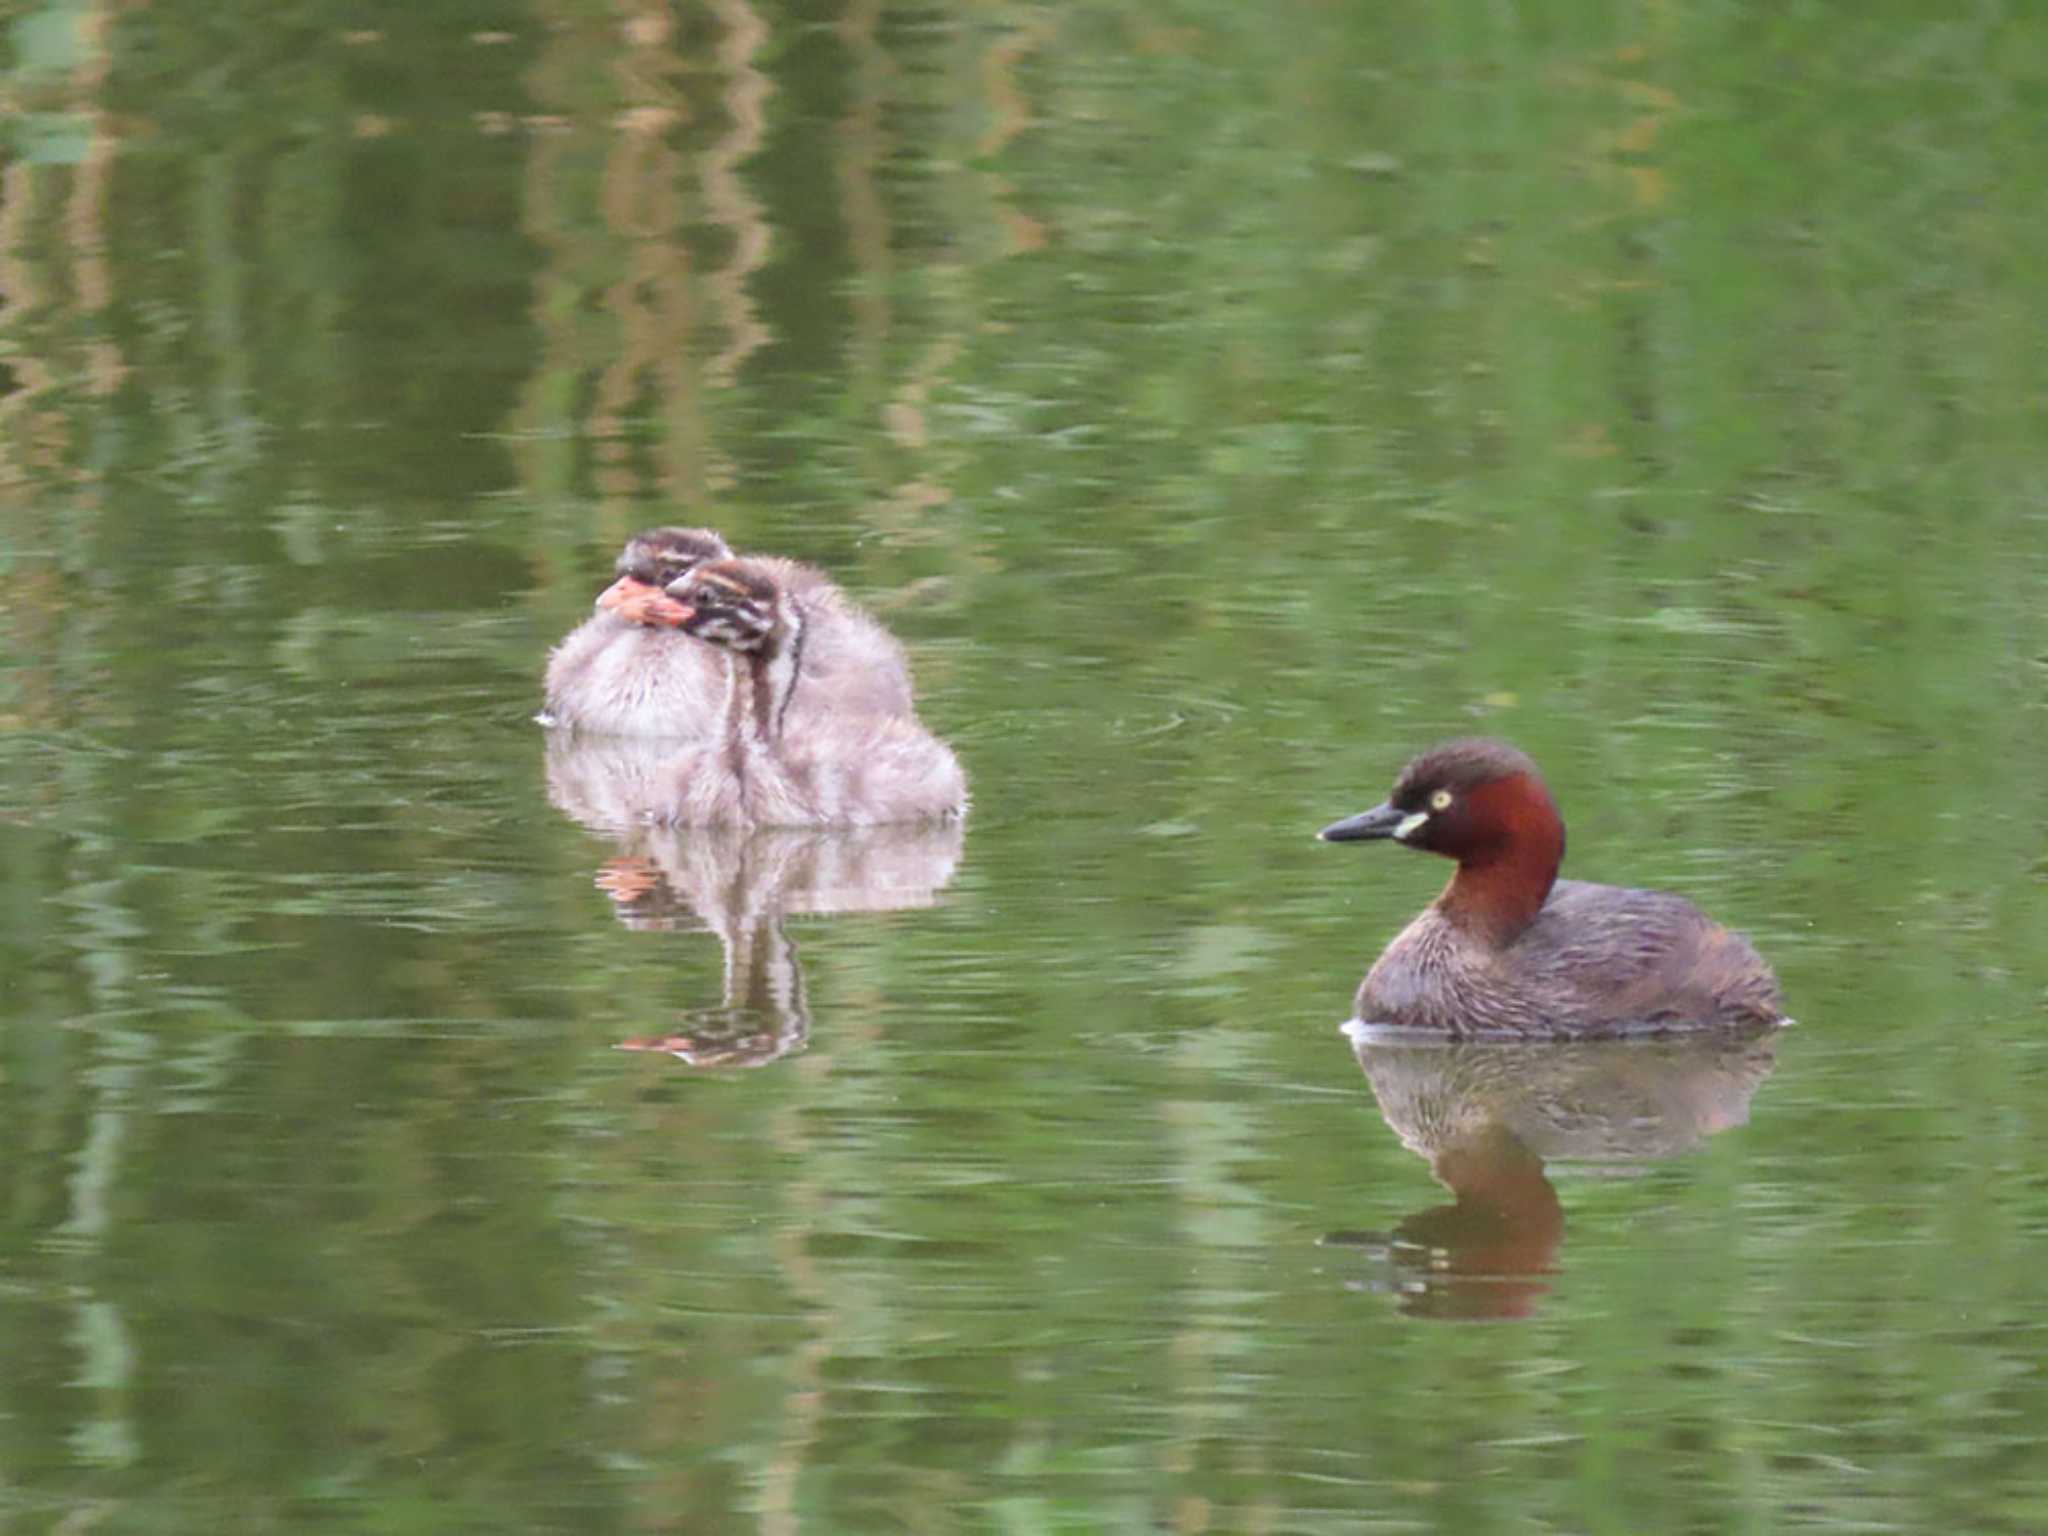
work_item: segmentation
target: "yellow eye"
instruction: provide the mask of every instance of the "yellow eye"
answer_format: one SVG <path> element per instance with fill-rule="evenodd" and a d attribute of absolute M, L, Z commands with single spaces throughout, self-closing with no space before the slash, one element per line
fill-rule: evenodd
<path fill-rule="evenodd" d="M 1442 811 L 1448 809 L 1454 800 L 1452 794 L 1449 790 L 1440 788 L 1430 795 L 1429 805 L 1433 811 Z"/>

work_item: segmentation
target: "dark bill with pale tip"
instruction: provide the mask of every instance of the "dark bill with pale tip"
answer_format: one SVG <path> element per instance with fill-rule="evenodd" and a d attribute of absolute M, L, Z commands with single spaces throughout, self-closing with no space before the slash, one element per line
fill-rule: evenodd
<path fill-rule="evenodd" d="M 1333 842 L 1386 839 L 1393 838 L 1408 815 L 1387 802 L 1366 811 L 1324 827 L 1317 835 L 1319 840 Z"/>

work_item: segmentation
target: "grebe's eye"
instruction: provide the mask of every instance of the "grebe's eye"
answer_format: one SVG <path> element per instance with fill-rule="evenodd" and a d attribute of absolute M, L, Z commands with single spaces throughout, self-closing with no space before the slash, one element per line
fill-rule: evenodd
<path fill-rule="evenodd" d="M 1430 808 L 1434 811 L 1442 811 L 1448 809 L 1453 802 L 1453 795 L 1449 790 L 1440 788 L 1432 793 L 1429 800 Z"/>

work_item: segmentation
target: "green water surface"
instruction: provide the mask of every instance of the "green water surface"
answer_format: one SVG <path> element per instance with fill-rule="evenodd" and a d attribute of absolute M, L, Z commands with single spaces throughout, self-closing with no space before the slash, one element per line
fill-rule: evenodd
<path fill-rule="evenodd" d="M 2038 1532 L 2048 1527 L 2048 262 L 2048 14 L 2023 4 L 937 4 L 29 4 L 6 11 L 0 243 L 0 1527 L 8 1531 L 1121 1532 Z M 911 647 L 925 716 L 968 765 L 976 807 L 957 847 L 769 853 L 592 831 L 559 808 L 534 711 L 546 648 L 582 617 L 628 530 L 678 519 L 827 566 Z M 1339 1029 L 1360 970 L 1445 874 L 1399 849 L 1319 846 L 1314 829 L 1375 801 L 1412 750 L 1473 730 L 1508 736 L 1541 761 L 1571 826 L 1570 874 L 1681 890 L 1759 943 L 1799 1025 L 1734 1063 L 1360 1061 Z M 616 1044 L 708 1040 L 699 1062 Z"/>

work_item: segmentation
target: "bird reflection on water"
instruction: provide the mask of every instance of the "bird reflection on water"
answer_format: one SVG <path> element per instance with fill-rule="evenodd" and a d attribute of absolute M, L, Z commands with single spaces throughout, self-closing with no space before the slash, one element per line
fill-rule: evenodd
<path fill-rule="evenodd" d="M 1333 1232 L 1324 1245 L 1363 1249 L 1377 1271 L 1361 1288 L 1397 1291 L 1405 1314 L 1448 1321 L 1529 1317 L 1550 1287 L 1565 1228 L 1564 1209 L 1548 1174 L 1561 1167 L 1610 1176 L 1633 1176 L 1647 1164 L 1686 1153 L 1719 1132 L 1747 1122 L 1750 1100 L 1774 1067 L 1778 1035 L 1771 1031 L 1574 1042 L 1460 1042 L 1352 1022 L 1344 1027 L 1387 1123 L 1453 1194 L 1453 1203 L 1417 1212 L 1386 1233 Z"/>
<path fill-rule="evenodd" d="M 571 819 L 614 840 L 618 851 L 595 875 L 621 923 L 639 932 L 713 934 L 724 949 L 723 989 L 716 1005 L 685 1009 L 682 1027 L 620 1040 L 619 1049 L 667 1053 L 695 1067 L 759 1067 L 800 1050 L 809 1040 L 811 1017 L 800 958 L 785 928 L 791 917 L 899 911 L 931 906 L 952 878 L 965 840 L 962 823 L 832 829 L 678 828 L 639 823 L 629 814 L 640 784 L 665 772 L 663 758 L 677 749 L 659 743 L 549 733 L 547 767 L 550 800 Z"/>

